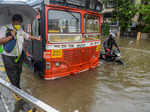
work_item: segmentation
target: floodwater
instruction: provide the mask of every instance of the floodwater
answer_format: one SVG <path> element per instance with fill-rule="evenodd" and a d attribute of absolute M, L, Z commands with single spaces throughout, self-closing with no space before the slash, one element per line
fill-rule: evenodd
<path fill-rule="evenodd" d="M 113 63 L 108 63 L 101 61 L 99 65 L 95 70 L 89 71 L 84 72 L 73 76 L 70 76 L 54 80 L 48 81 L 41 79 L 32 72 L 32 70 L 26 67 L 24 68 L 22 76 L 22 86 L 24 90 L 55 108 L 61 112 L 150 112 L 150 40 L 141 40 L 137 43 L 135 38 L 122 38 L 118 40 L 119 44 L 121 47 L 121 51 L 122 59 L 125 63 L 124 66 Z"/>

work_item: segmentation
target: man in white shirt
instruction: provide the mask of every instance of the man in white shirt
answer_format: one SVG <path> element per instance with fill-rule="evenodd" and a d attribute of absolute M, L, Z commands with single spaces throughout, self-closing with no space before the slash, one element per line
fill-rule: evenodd
<path fill-rule="evenodd" d="M 3 60 L 7 75 L 11 83 L 15 86 L 19 88 L 20 88 L 20 77 L 22 70 L 22 65 L 24 57 L 23 47 L 24 41 L 25 40 L 40 40 L 40 38 L 37 38 L 28 34 L 22 30 L 24 29 L 21 28 L 21 24 L 23 21 L 23 19 L 21 15 L 17 14 L 12 17 L 12 24 L 7 25 L 0 28 L 0 45 L 3 45 L 9 42 L 15 38 L 16 39 L 16 43 L 12 51 L 8 52 L 4 49 L 2 55 Z M 9 36 L 6 36 L 7 30 L 10 29 L 11 29 L 10 34 Z"/>

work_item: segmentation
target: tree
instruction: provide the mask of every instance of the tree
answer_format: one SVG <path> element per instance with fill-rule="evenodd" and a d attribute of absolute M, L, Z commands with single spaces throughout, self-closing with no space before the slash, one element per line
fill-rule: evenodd
<path fill-rule="evenodd" d="M 139 9 L 140 15 L 141 15 L 140 18 L 140 25 L 141 29 L 139 29 L 143 31 L 141 32 L 145 32 L 150 33 L 150 0 L 145 0 L 144 2 Z"/>
<path fill-rule="evenodd" d="M 105 4 L 110 1 L 113 2 L 114 6 L 113 17 L 112 17 L 114 22 L 117 21 L 119 21 L 120 27 L 122 31 L 123 29 L 123 31 L 128 29 L 131 25 L 132 21 L 132 18 L 136 15 L 137 11 L 136 6 L 133 0 L 102 0 L 104 4 Z"/>
<path fill-rule="evenodd" d="M 136 15 L 136 11 L 137 12 L 135 3 L 129 0 L 117 0 L 115 1 L 116 3 L 114 17 L 115 20 L 119 20 L 120 24 L 121 30 L 126 30 L 130 27 L 132 23 L 132 18 Z"/>

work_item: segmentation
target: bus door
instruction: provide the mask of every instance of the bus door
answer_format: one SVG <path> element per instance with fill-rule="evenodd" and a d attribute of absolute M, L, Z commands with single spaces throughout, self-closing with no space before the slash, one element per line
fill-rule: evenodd
<path fill-rule="evenodd" d="M 37 61 L 42 59 L 42 42 L 41 41 L 33 40 L 32 41 L 32 55 L 34 60 L 38 60 Z M 40 24 L 41 26 L 40 22 L 40 18 L 36 18 L 33 22 L 32 27 L 32 34 L 33 36 L 41 38 L 41 35 Z"/>

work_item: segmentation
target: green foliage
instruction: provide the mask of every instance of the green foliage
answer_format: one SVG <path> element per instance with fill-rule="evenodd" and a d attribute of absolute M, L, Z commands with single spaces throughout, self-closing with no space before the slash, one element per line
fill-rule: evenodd
<path fill-rule="evenodd" d="M 127 30 L 130 26 L 132 22 L 132 18 L 136 15 L 137 11 L 135 3 L 129 0 L 116 0 L 114 1 L 116 5 L 115 4 L 115 9 L 114 18 L 117 22 L 118 19 L 120 22 L 121 31 L 122 30 Z"/>
<path fill-rule="evenodd" d="M 137 11 L 136 6 L 134 2 L 131 1 L 133 0 L 111 0 L 112 1 L 114 2 L 114 10 L 113 17 L 113 21 L 118 21 L 119 19 L 120 25 L 121 30 L 127 30 L 130 26 L 132 22 L 132 18 L 136 15 Z M 106 2 L 111 1 L 109 0 L 102 0 L 103 3 L 108 3 Z"/>
<path fill-rule="evenodd" d="M 143 4 L 142 5 L 139 9 L 139 11 L 141 15 L 141 20 L 140 21 L 142 27 L 143 25 L 143 29 L 140 29 L 144 32 L 148 32 L 146 33 L 150 32 L 150 0 L 145 0 L 145 3 Z"/>

